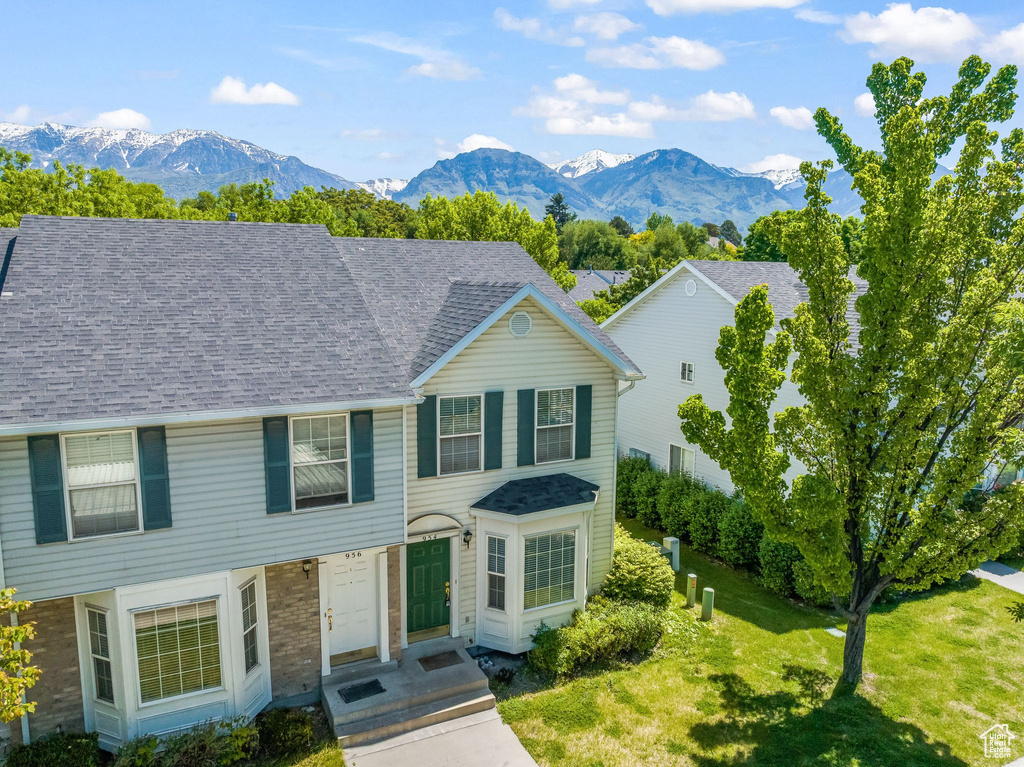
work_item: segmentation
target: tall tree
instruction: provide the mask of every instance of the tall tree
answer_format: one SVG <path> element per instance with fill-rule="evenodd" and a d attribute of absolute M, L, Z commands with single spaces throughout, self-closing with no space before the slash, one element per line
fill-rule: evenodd
<path fill-rule="evenodd" d="M 702 225 L 706 230 L 709 237 L 721 237 L 721 230 L 719 226 L 711 222 L 704 222 Z"/>
<path fill-rule="evenodd" d="M 9 617 L 0 626 L 0 721 L 9 722 L 35 710 L 35 703 L 25 700 L 24 695 L 37 681 L 41 672 L 37 667 L 30 665 L 32 654 L 22 646 L 25 642 L 35 637 L 34 623 L 14 625 L 10 617 L 27 609 L 31 603 L 14 599 L 16 589 L 8 588 L 0 591 L 0 615 Z"/>
<path fill-rule="evenodd" d="M 626 269 L 629 265 L 629 254 L 628 241 L 620 235 L 609 223 L 591 220 L 575 220 L 567 223 L 562 229 L 558 239 L 560 258 L 572 269 Z"/>
<path fill-rule="evenodd" d="M 620 215 L 616 215 L 609 221 L 609 225 L 618 232 L 619 236 L 626 237 L 634 233 L 633 228 L 625 218 Z"/>
<path fill-rule="evenodd" d="M 727 219 L 720 226 L 721 237 L 734 246 L 738 247 L 743 244 L 743 239 L 735 224 L 731 219 Z"/>
<path fill-rule="evenodd" d="M 1011 548 L 1024 526 L 1024 483 L 1019 482 L 970 509 L 962 500 L 989 464 L 1020 456 L 1024 401 L 1024 247 L 1024 130 L 1011 130 L 996 156 L 997 135 L 987 124 L 1007 121 L 1015 105 L 1016 68 L 1007 66 L 995 73 L 977 57 L 966 59 L 949 96 L 923 98 L 926 79 L 907 58 L 875 65 L 866 83 L 878 108 L 881 152 L 860 148 L 826 109 L 817 110 L 815 122 L 863 199 L 864 226 L 857 273 L 868 285 L 861 296 L 848 276 L 852 261 L 842 242 L 840 217 L 829 212 L 823 185 L 831 162 L 803 165 L 806 204 L 783 234 L 782 248 L 808 290 L 808 299 L 769 341 L 775 322 L 766 286 L 755 287 L 735 308 L 735 326 L 722 327 L 717 355 L 730 396 L 727 419 L 694 395 L 678 408 L 684 435 L 725 467 L 770 535 L 800 548 L 818 585 L 834 593 L 848 623 L 839 691 L 855 688 L 861 679 L 868 613 L 886 588 L 921 592 Z M 791 376 L 807 404 L 769 415 L 794 353 Z M 963 144 L 953 173 L 931 183 L 938 162 L 958 141 Z M 802 473 L 788 485 L 784 478 L 793 460 L 800 461 Z"/>
<path fill-rule="evenodd" d="M 562 193 L 558 192 L 551 197 L 549 202 L 545 208 L 545 213 L 553 219 L 557 230 L 560 232 L 563 226 L 567 223 L 576 219 L 578 214 L 572 212 Z"/>

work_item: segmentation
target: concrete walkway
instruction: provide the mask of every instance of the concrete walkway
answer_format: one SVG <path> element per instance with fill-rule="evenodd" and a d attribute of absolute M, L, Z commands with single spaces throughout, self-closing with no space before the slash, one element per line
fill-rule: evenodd
<path fill-rule="evenodd" d="M 521 744 L 510 727 L 502 722 L 496 710 L 492 709 L 406 733 L 379 742 L 344 749 L 346 764 L 352 767 L 536 767 L 536 763 Z"/>
<path fill-rule="evenodd" d="M 993 561 L 989 561 L 982 564 L 978 569 L 971 571 L 976 577 L 990 581 L 1020 594 L 1024 594 L 1024 573 L 1001 563 Z"/>

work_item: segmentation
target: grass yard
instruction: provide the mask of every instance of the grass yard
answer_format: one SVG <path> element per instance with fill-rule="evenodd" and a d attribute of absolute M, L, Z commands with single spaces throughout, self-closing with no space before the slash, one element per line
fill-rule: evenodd
<path fill-rule="evenodd" d="M 1005 610 L 1016 595 L 993 584 L 972 578 L 896 604 L 879 606 L 869 619 L 865 664 L 866 678 L 857 695 L 838 700 L 828 698 L 840 672 L 843 641 L 823 631 L 838 622 L 826 612 L 791 603 L 759 587 L 747 576 L 684 548 L 682 570 L 676 582 L 674 609 L 685 609 L 685 575 L 698 573 L 698 594 L 706 585 L 716 589 L 715 619 L 690 651 L 657 655 L 633 667 L 600 672 L 551 688 L 503 700 L 498 709 L 540 765 L 618 766 L 649 765 L 767 765 L 778 766 L 819 765 L 914 767 L 921 765 L 981 765 L 998 763 L 984 757 L 980 733 L 1001 722 L 1022 738 L 1012 743 L 1014 759 L 1024 755 L 1024 626 L 1013 624 Z M 644 540 L 660 540 L 662 534 L 627 521 L 627 529 Z"/>
<path fill-rule="evenodd" d="M 314 741 L 307 753 L 289 758 L 272 759 L 266 757 L 258 759 L 252 763 L 252 767 L 345 767 L 342 749 L 338 744 L 336 736 L 321 708 L 318 705 L 312 715 L 313 725 Z"/>

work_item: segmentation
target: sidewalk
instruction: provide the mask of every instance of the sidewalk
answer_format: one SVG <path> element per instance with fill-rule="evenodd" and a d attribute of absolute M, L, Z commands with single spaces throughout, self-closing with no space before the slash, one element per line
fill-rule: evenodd
<path fill-rule="evenodd" d="M 983 564 L 977 569 L 970 572 L 978 578 L 990 581 L 1020 594 L 1024 594 L 1024 573 L 1006 565 L 994 561 L 990 561 Z"/>

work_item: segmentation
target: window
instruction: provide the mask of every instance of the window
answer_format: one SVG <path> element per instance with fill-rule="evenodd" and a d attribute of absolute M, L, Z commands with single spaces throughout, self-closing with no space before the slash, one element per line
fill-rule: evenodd
<path fill-rule="evenodd" d="M 136 531 L 140 529 L 135 433 L 131 430 L 63 436 L 65 468 L 67 480 L 72 534 L 74 538 L 79 538 Z"/>
<path fill-rule="evenodd" d="M 694 383 L 694 363 L 690 362 L 680 362 L 680 380 L 685 383 Z"/>
<path fill-rule="evenodd" d="M 258 636 L 258 620 L 256 590 L 256 585 L 254 581 L 241 588 L 241 598 L 243 641 L 243 652 L 246 675 L 259 665 Z"/>
<path fill-rule="evenodd" d="M 328 416 L 298 417 L 291 419 L 292 439 L 292 464 L 295 510 L 345 504 L 349 503 L 349 471 L 348 422 L 347 415 L 332 415 Z"/>
<path fill-rule="evenodd" d="M 670 445 L 669 466 L 669 476 L 676 476 L 684 474 L 694 476 L 694 462 L 695 454 L 693 450 L 674 445 Z"/>
<path fill-rule="evenodd" d="M 540 463 L 568 460 L 573 458 L 574 416 L 574 388 L 539 390 L 537 394 L 536 447 L 535 462 Z"/>
<path fill-rule="evenodd" d="M 505 571 L 506 539 L 489 535 L 487 539 L 488 547 L 488 558 L 487 562 L 488 580 L 488 608 L 505 611 Z"/>
<path fill-rule="evenodd" d="M 650 453 L 634 448 L 630 448 L 628 454 L 630 458 L 642 458 L 650 462 Z"/>
<path fill-rule="evenodd" d="M 107 614 L 101 610 L 87 609 L 89 632 L 90 650 L 93 661 L 95 696 L 97 700 L 114 704 L 114 693 L 107 627 Z"/>
<path fill-rule="evenodd" d="M 439 473 L 443 475 L 475 471 L 481 469 L 482 419 L 482 399 L 480 395 L 473 396 L 441 397 L 439 404 Z"/>
<path fill-rule="evenodd" d="M 575 599 L 575 530 L 527 537 L 525 541 L 524 577 L 524 609 L 532 609 Z"/>
<path fill-rule="evenodd" d="M 215 688 L 221 687 L 221 668 L 216 600 L 208 600 L 134 613 L 134 618 L 141 702 L 145 703 Z"/>

